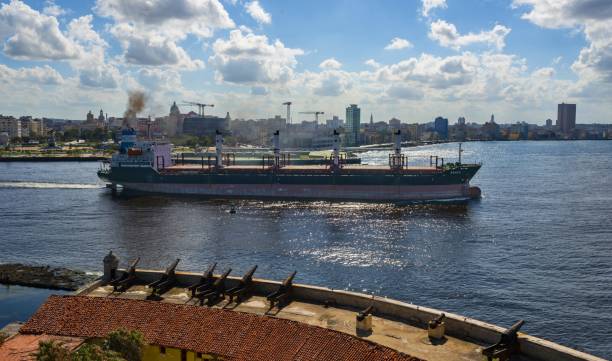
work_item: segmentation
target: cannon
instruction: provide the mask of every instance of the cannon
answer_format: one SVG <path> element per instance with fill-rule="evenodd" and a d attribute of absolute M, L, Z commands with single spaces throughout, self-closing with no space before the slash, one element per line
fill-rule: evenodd
<path fill-rule="evenodd" d="M 216 267 L 217 263 L 215 262 L 205 271 L 197 282 L 191 285 L 187 288 L 191 293 L 191 297 L 195 297 L 198 288 L 202 289 L 213 284 L 215 279 L 213 272 Z"/>
<path fill-rule="evenodd" d="M 221 298 L 225 296 L 226 289 L 225 288 L 225 281 L 227 277 L 230 273 L 232 269 L 228 268 L 218 279 L 216 279 L 210 288 L 198 293 L 196 293 L 196 297 L 200 300 L 201 307 L 206 299 L 209 306 Z"/>
<path fill-rule="evenodd" d="M 226 292 L 230 296 L 229 303 L 233 302 L 234 297 L 236 297 L 238 303 L 242 302 L 242 298 L 248 295 L 251 289 L 253 283 L 252 279 L 255 272 L 257 268 L 257 265 L 255 265 L 246 273 L 244 275 L 239 282 L 237 286 L 230 289 Z"/>
<path fill-rule="evenodd" d="M 165 271 L 159 279 L 147 285 L 150 288 L 152 288 L 152 295 L 161 294 L 172 288 L 176 281 L 175 269 L 180 261 L 181 260 L 177 258 Z"/>
<path fill-rule="evenodd" d="M 492 361 L 497 358 L 500 361 L 506 361 L 510 360 L 511 355 L 519 352 L 518 332 L 524 323 L 524 320 L 520 320 L 500 335 L 500 340 L 495 344 L 483 349 L 482 353 L 487 359 L 487 361 Z"/>
<path fill-rule="evenodd" d="M 444 313 L 428 322 L 428 337 L 431 339 L 440 340 L 444 338 L 445 330 L 445 324 L 444 320 L 446 317 Z"/>
<path fill-rule="evenodd" d="M 294 278 L 298 271 L 294 271 L 285 279 L 277 290 L 266 297 L 270 304 L 270 311 L 274 306 L 276 302 L 277 305 L 286 304 L 291 296 L 293 287 L 292 283 Z"/>
<path fill-rule="evenodd" d="M 118 277 L 110 281 L 109 284 L 113 286 L 113 292 L 120 290 L 123 291 L 130 287 L 136 280 L 136 267 L 139 261 L 140 261 L 140 257 L 137 257 L 129 266 L 127 270 Z"/>

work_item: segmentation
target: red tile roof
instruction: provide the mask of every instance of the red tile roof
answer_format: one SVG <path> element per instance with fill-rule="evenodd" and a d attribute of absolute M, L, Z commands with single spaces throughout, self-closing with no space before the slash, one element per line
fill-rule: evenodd
<path fill-rule="evenodd" d="M 0 360 L 5 361 L 35 361 L 35 354 L 39 349 L 39 343 L 42 341 L 55 341 L 60 343 L 69 350 L 73 350 L 79 347 L 85 339 L 81 338 L 46 335 L 30 335 L 18 334 L 7 339 L 0 347 Z"/>
<path fill-rule="evenodd" d="M 46 334 L 79 337 L 104 337 L 110 332 L 119 328 L 141 331 L 148 343 L 221 356 L 229 360 L 291 360 L 310 361 L 357 360 L 420 361 L 415 358 L 386 347 L 343 333 L 294 321 L 234 311 L 188 305 L 182 305 L 151 301 L 79 296 L 50 296 L 46 301 L 20 330 L 21 334 Z"/>

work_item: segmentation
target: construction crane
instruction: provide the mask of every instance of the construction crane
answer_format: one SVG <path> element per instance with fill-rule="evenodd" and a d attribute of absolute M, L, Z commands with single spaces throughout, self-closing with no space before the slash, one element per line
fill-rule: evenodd
<path fill-rule="evenodd" d="M 184 102 L 180 105 L 197 106 L 198 108 L 198 114 L 202 117 L 206 116 L 205 115 L 205 107 L 214 107 L 214 104 L 205 104 L 196 102 L 182 101 Z"/>
<path fill-rule="evenodd" d="M 288 101 L 289 102 L 284 102 L 283 105 L 285 105 L 287 108 L 287 115 L 286 122 L 289 124 L 291 124 L 291 120 L 290 115 L 291 117 L 290 109 L 292 102 Z"/>
<path fill-rule="evenodd" d="M 314 114 L 315 116 L 315 120 L 317 125 L 319 123 L 318 120 L 318 116 L 324 114 L 324 112 L 322 111 L 309 111 L 305 112 L 298 112 L 301 114 Z"/>

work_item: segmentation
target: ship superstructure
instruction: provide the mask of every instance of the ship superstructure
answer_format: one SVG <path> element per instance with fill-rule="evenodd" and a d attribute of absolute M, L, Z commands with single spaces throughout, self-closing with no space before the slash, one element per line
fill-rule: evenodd
<path fill-rule="evenodd" d="M 468 183 L 479 169 L 481 164 L 444 163 L 442 158 L 430 157 L 430 166 L 412 166 L 408 164 L 406 155 L 401 153 L 401 134 L 399 130 L 395 133 L 395 143 L 387 165 L 376 165 L 346 164 L 340 150 L 340 134 L 335 130 L 333 134 L 333 149 L 330 157 L 323 165 L 292 165 L 289 155 L 280 151 L 280 131 L 275 131 L 273 138 L 273 153 L 263 157 L 260 165 L 235 165 L 235 155 L 223 152 L 223 135 L 217 131 L 215 139 L 215 154 L 202 159 L 200 164 L 183 164 L 178 157 L 173 160 L 171 144 L 162 142 L 135 140 L 135 133 L 128 129 L 123 131 L 120 151 L 112 157 L 108 167 L 99 171 L 98 175 L 115 189 L 119 186 L 126 190 L 141 192 L 198 195 L 220 198 L 251 198 L 391 202 L 438 201 L 465 201 L 479 194 L 479 190 Z"/>

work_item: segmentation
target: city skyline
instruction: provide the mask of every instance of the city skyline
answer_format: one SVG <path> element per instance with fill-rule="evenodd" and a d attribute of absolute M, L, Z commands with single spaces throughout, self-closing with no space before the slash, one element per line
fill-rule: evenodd
<path fill-rule="evenodd" d="M 454 123 L 459 116 L 482 125 L 493 112 L 501 124 L 522 121 L 543 125 L 547 118 L 555 119 L 557 103 L 578 103 L 577 123 L 611 123 L 607 111 L 612 99 L 611 47 L 612 6 L 599 1 L 568 1 L 555 4 L 538 0 L 518 0 L 503 2 L 424 0 L 420 2 L 379 4 L 372 2 L 289 4 L 267 1 L 159 1 L 153 2 L 102 0 L 93 2 L 55 1 L 12 1 L 0 6 L 0 32 L 2 43 L 0 70 L 4 84 L 0 112 L 6 115 L 78 119 L 88 111 L 100 108 L 119 117 L 125 109 L 128 90 L 144 90 L 149 98 L 141 116 L 165 116 L 172 101 L 198 101 L 216 104 L 212 114 L 223 116 L 227 111 L 235 118 L 263 118 L 286 114 L 282 102 L 292 101 L 294 117 L 301 111 L 325 111 L 325 118 L 343 114 L 348 104 L 358 104 L 365 114 L 374 114 L 375 122 L 396 117 L 409 124 L 441 116 Z"/>

